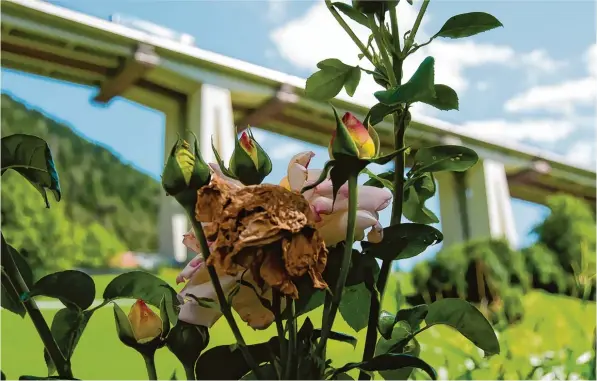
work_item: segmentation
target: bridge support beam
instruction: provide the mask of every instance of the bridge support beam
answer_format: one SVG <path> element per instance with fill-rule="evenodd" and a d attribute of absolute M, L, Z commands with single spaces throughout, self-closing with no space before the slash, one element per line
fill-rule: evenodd
<path fill-rule="evenodd" d="M 192 139 L 191 131 L 196 134 L 202 156 L 206 162 L 215 162 L 211 144 L 212 137 L 216 148 L 225 162 L 231 157 L 234 147 L 236 137 L 230 93 L 227 89 L 223 89 L 209 85 L 203 85 L 193 93 L 187 96 L 186 101 L 180 102 L 177 107 L 173 107 L 165 112 L 166 119 L 164 156 L 164 160 L 175 143 L 178 136 Z M 160 254 L 174 258 L 179 262 L 185 262 L 190 254 L 182 243 L 183 234 L 190 230 L 190 223 L 185 213 L 173 197 L 168 197 L 162 194 L 160 207 L 159 228 L 159 240 Z"/>
<path fill-rule="evenodd" d="M 438 187 L 440 200 L 440 211 L 444 241 L 444 247 L 460 242 L 472 239 L 495 238 L 505 238 L 512 247 L 516 247 L 518 242 L 507 179 L 504 165 L 498 162 L 490 160 L 480 160 L 475 166 L 465 173 L 456 173 L 446 172 L 437 174 Z"/>

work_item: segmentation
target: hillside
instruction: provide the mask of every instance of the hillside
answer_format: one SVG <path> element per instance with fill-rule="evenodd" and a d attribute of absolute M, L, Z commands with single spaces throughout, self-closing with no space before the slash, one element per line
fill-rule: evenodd
<path fill-rule="evenodd" d="M 124 163 L 110 151 L 83 138 L 66 125 L 57 122 L 6 94 L 1 95 L 1 135 L 5 136 L 17 133 L 25 133 L 38 136 L 46 140 L 51 147 L 63 192 L 63 200 L 59 203 L 53 202 L 50 211 L 44 211 L 41 198 L 33 199 L 35 192 L 27 182 L 17 176 L 7 173 L 2 177 L 2 228 L 7 234 L 7 239 L 17 245 L 17 241 L 29 251 L 33 248 L 51 242 L 35 238 L 41 234 L 29 220 L 26 224 L 21 218 L 36 219 L 38 227 L 46 226 L 48 230 L 64 230 L 46 238 L 76 241 L 76 233 L 82 236 L 78 255 L 86 254 L 84 258 L 89 264 L 96 263 L 93 257 L 97 250 L 89 246 L 101 245 L 100 241 L 112 241 L 113 250 L 118 249 L 151 252 L 157 250 L 157 223 L 159 182 Z M 12 238 L 7 232 L 13 232 Z M 13 236 L 22 234 L 21 238 Z"/>

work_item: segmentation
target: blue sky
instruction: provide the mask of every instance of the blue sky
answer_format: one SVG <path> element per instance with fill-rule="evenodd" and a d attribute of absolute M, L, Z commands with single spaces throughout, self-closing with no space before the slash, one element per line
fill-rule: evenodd
<path fill-rule="evenodd" d="M 414 56 L 404 69 L 407 77 L 427 54 L 436 57 L 436 80 L 456 88 L 460 98 L 460 111 L 442 112 L 419 106 L 414 112 L 455 123 L 464 131 L 500 141 L 523 143 L 560 154 L 567 160 L 588 167 L 595 168 L 595 100 L 597 92 L 597 49 L 595 43 L 595 2 L 585 1 L 454 1 L 436 0 L 431 3 L 416 40 L 423 42 L 437 31 L 446 19 L 455 14 L 473 11 L 490 12 L 503 22 L 504 27 L 464 40 L 437 40 Z M 51 3 L 106 19 L 114 12 L 136 17 L 194 36 L 196 45 L 205 49 L 306 78 L 315 70 L 315 64 L 322 59 L 335 57 L 356 65 L 356 51 L 319 1 L 186 1 L 62 0 Z M 157 178 L 162 167 L 164 117 L 159 113 L 122 99 L 115 100 L 107 108 L 90 103 L 95 90 L 7 70 L 2 70 L 2 90 L 64 122 L 84 136 L 110 148 L 124 160 Z M 322 165 L 327 155 L 325 149 L 268 133 L 258 133 L 263 144 L 275 158 L 275 163 L 286 161 L 291 153 L 310 148 L 318 154 L 314 166 Z M 514 200 L 514 214 L 523 245 L 533 240 L 527 233 L 546 213 L 545 208 Z M 412 24 L 420 2 L 411 7 L 404 1 L 400 3 L 399 19 L 401 23 Z M 368 103 L 376 87 L 371 81 L 363 80 L 355 97 Z M 278 164 L 268 180 L 276 182 L 283 176 L 286 165 Z M 430 203 L 431 210 L 438 211 L 438 199 L 432 199 Z M 363 31 L 356 27 L 357 35 L 362 36 Z M 387 213 L 382 216 L 382 221 L 387 220 Z"/>

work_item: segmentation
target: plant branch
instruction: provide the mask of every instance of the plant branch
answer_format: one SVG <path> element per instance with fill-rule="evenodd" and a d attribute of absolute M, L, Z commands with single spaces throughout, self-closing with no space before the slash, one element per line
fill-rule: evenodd
<path fill-rule="evenodd" d="M 349 194 L 348 201 L 348 217 L 346 237 L 344 250 L 340 273 L 336 284 L 327 315 L 327 320 L 324 315 L 324 324 L 322 327 L 322 332 L 320 340 L 318 344 L 316 353 L 324 354 L 327 340 L 331 332 L 335 317 L 339 307 L 351 262 L 352 252 L 352 247 L 354 242 L 356 221 L 357 202 L 358 192 L 358 183 L 357 185 L 358 172 L 353 172 L 349 174 L 348 181 Z"/>
<path fill-rule="evenodd" d="M 373 357 L 377 340 L 377 324 L 387 282 L 391 268 L 392 260 L 383 260 L 377 283 L 377 287 L 379 291 L 380 303 L 376 305 L 378 308 L 370 308 L 369 321 L 367 330 L 366 339 L 363 355 L 363 361 L 369 360 Z M 391 225 L 398 225 L 401 221 L 403 200 L 404 184 L 405 156 L 403 151 L 395 157 L 395 169 L 393 185 L 394 185 Z M 397 113 L 393 113 L 394 122 L 395 144 L 395 149 L 398 150 L 404 147 L 404 138 L 406 127 L 406 117 L 408 110 L 406 107 L 401 114 Z M 360 372 L 359 380 L 370 380 L 370 376 L 364 372 Z"/>
<path fill-rule="evenodd" d="M 28 297 L 22 302 L 36 329 L 50 358 L 54 364 L 58 374 L 61 379 L 73 379 L 72 371 L 69 363 L 60 350 L 42 314 L 33 298 Z M 19 296 L 28 295 L 30 291 L 10 254 L 8 260 L 2 263 L 6 270 L 4 272 L 8 280 Z"/>
<path fill-rule="evenodd" d="M 282 319 L 280 311 L 281 309 L 281 298 L 280 293 L 277 289 L 273 289 L 272 306 L 274 311 L 276 328 L 280 345 L 280 356 L 282 367 L 282 374 L 285 374 L 287 366 L 287 362 L 284 362 L 287 356 L 287 345 L 285 341 L 285 333 L 284 328 L 282 323 Z"/>
<path fill-rule="evenodd" d="M 153 353 L 149 355 L 143 355 L 145 362 L 148 378 L 148 380 L 158 380 L 157 375 L 155 364 L 154 356 L 155 354 Z"/>
<path fill-rule="evenodd" d="M 239 347 L 245 360 L 255 375 L 257 379 L 263 379 L 257 363 L 255 361 L 248 350 L 246 344 L 232 313 L 230 306 L 227 301 L 226 296 L 224 293 L 216 271 L 213 265 L 207 265 L 208 272 L 215 290 L 220 308 L 232 331 Z M 206 261 L 209 257 L 210 253 L 208 244 L 201 223 L 195 220 L 193 211 L 188 211 L 188 214 L 192 222 L 196 237 L 198 240 L 204 257 Z"/>
<path fill-rule="evenodd" d="M 290 310 L 290 316 L 287 320 L 287 326 L 289 333 L 289 338 L 285 368 L 283 379 L 285 380 L 294 379 L 296 375 L 294 371 L 295 369 L 295 365 L 299 363 L 296 360 L 297 330 L 295 317 L 295 307 L 294 300 L 287 296 L 287 304 Z"/>
<path fill-rule="evenodd" d="M 381 34 L 380 30 L 375 22 L 375 15 L 369 15 L 368 18 L 370 28 L 372 32 L 377 45 L 380 52 L 381 57 L 386 70 L 390 84 L 393 88 L 397 85 L 396 77 L 395 77 L 391 61 L 387 53 L 387 50 L 383 41 L 383 37 Z"/>
<path fill-rule="evenodd" d="M 397 19 L 397 5 L 394 9 L 389 12 L 390 14 L 391 30 L 394 41 L 394 49 L 396 53 L 400 53 L 401 51 L 401 45 L 400 40 L 399 27 Z"/>
<path fill-rule="evenodd" d="M 423 4 L 422 4 L 414 24 L 412 29 L 404 45 L 403 57 L 407 55 L 413 43 L 417 32 L 430 0 L 423 0 Z"/>
<path fill-rule="evenodd" d="M 359 39 L 356 35 L 348 25 L 342 18 L 339 13 L 335 10 L 331 1 L 332 0 L 325 0 L 326 5 L 329 10 L 333 16 L 339 24 L 345 31 L 361 51 L 364 56 L 374 65 L 374 61 L 373 57 L 366 47 Z"/>

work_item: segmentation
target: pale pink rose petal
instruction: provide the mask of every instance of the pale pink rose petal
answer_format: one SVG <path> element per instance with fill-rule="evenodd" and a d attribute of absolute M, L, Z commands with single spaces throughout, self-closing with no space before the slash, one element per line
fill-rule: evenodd
<path fill-rule="evenodd" d="M 385 209 L 391 202 L 392 198 L 392 194 L 388 189 L 368 186 L 359 186 L 357 194 L 357 208 L 360 210 L 366 210 L 370 212 L 376 212 Z M 340 189 L 336 198 L 333 212 L 343 211 L 348 209 L 348 187 L 340 187 Z"/>
<path fill-rule="evenodd" d="M 316 226 L 326 245 L 328 246 L 332 246 L 346 239 L 346 235 L 348 216 L 347 211 L 335 213 L 327 216 L 322 215 L 323 221 L 317 224 Z M 358 210 L 356 214 L 355 238 L 358 240 L 364 239 L 364 230 L 378 223 L 378 221 L 375 215 L 365 210 Z"/>
<path fill-rule="evenodd" d="M 378 220 L 378 223 L 374 225 L 367 235 L 367 240 L 372 243 L 378 243 L 382 241 L 383 239 L 383 228 L 379 222 Z"/>
<path fill-rule="evenodd" d="M 197 240 L 193 230 L 191 229 L 190 231 L 183 235 L 183 244 L 189 249 L 194 252 L 198 254 L 201 254 L 201 249 L 198 240 Z"/>
<path fill-rule="evenodd" d="M 199 270 L 204 263 L 203 255 L 199 254 L 189 262 L 186 266 L 178 275 L 176 279 L 176 283 L 179 284 L 184 282 L 192 277 L 195 272 Z"/>
<path fill-rule="evenodd" d="M 214 173 L 216 175 L 224 180 L 232 186 L 239 188 L 241 188 L 245 186 L 239 181 L 231 178 L 225 175 L 222 171 L 220 167 L 217 163 L 210 163 L 208 164 Z"/>

